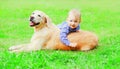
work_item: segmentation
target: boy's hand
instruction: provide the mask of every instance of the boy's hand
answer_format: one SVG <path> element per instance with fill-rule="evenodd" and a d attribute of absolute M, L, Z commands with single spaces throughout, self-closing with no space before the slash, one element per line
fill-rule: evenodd
<path fill-rule="evenodd" d="M 68 46 L 72 47 L 76 47 L 77 45 L 77 43 L 70 43 L 70 45 Z"/>

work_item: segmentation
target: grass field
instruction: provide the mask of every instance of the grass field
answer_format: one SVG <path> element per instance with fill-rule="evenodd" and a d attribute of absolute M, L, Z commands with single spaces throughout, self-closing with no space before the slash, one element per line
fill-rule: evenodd
<path fill-rule="evenodd" d="M 120 69 L 120 1 L 118 0 L 0 0 L 0 69 Z M 99 38 L 99 45 L 96 49 L 89 51 L 85 52 L 77 51 L 70 51 L 50 50 L 43 50 L 35 52 L 23 53 L 16 54 L 14 53 L 10 53 L 8 50 L 9 46 L 21 44 L 29 42 L 30 39 L 33 33 L 33 29 L 29 26 L 29 21 L 28 19 L 31 12 L 37 9 L 45 12 L 52 20 L 55 24 L 58 24 L 65 20 L 66 17 L 68 12 L 71 8 L 76 8 L 80 9 L 82 14 L 82 18 L 81 29 L 91 31 L 97 34 Z"/>

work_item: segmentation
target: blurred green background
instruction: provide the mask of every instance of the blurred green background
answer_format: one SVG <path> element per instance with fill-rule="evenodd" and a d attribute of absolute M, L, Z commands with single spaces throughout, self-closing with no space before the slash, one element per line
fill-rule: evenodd
<path fill-rule="evenodd" d="M 120 28 L 120 1 L 118 0 L 68 0 L 0 0 L 0 69 L 120 69 L 120 41 L 120 32 L 119 34 Z M 81 28 L 82 30 L 86 30 L 91 31 L 97 34 L 99 38 L 99 46 L 95 49 L 87 52 L 75 51 L 69 51 L 49 50 L 43 50 L 35 52 L 23 53 L 16 54 L 14 53 L 10 53 L 8 50 L 9 47 L 13 45 L 23 44 L 24 43 L 28 43 L 33 33 L 33 29 L 29 25 L 29 21 L 28 19 L 31 13 L 35 10 L 40 10 L 46 13 L 52 20 L 54 24 L 58 24 L 64 21 L 66 18 L 69 10 L 74 8 L 78 8 L 77 9 L 81 10 L 82 17 Z"/>

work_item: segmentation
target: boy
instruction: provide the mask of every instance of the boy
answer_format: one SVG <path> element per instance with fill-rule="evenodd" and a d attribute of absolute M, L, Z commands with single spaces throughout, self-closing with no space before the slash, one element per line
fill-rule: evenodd
<path fill-rule="evenodd" d="M 72 43 L 67 39 L 67 35 L 70 33 L 74 32 L 79 31 L 80 27 L 80 25 L 79 25 L 81 21 L 81 15 L 79 11 L 75 9 L 74 9 L 70 11 L 68 15 L 67 20 L 64 22 L 59 26 L 58 26 L 60 29 L 60 39 L 62 43 L 68 46 L 72 47 L 76 47 L 77 45 L 77 43 Z"/>

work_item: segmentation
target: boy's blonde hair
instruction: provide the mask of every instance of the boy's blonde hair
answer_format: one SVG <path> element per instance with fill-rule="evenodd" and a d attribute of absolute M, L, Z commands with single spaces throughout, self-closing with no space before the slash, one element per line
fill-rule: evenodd
<path fill-rule="evenodd" d="M 73 10 L 70 10 L 68 14 L 68 18 L 72 16 L 75 16 L 75 18 L 79 19 L 80 23 L 81 21 L 81 15 L 80 11 L 76 9 L 71 9 Z"/>

